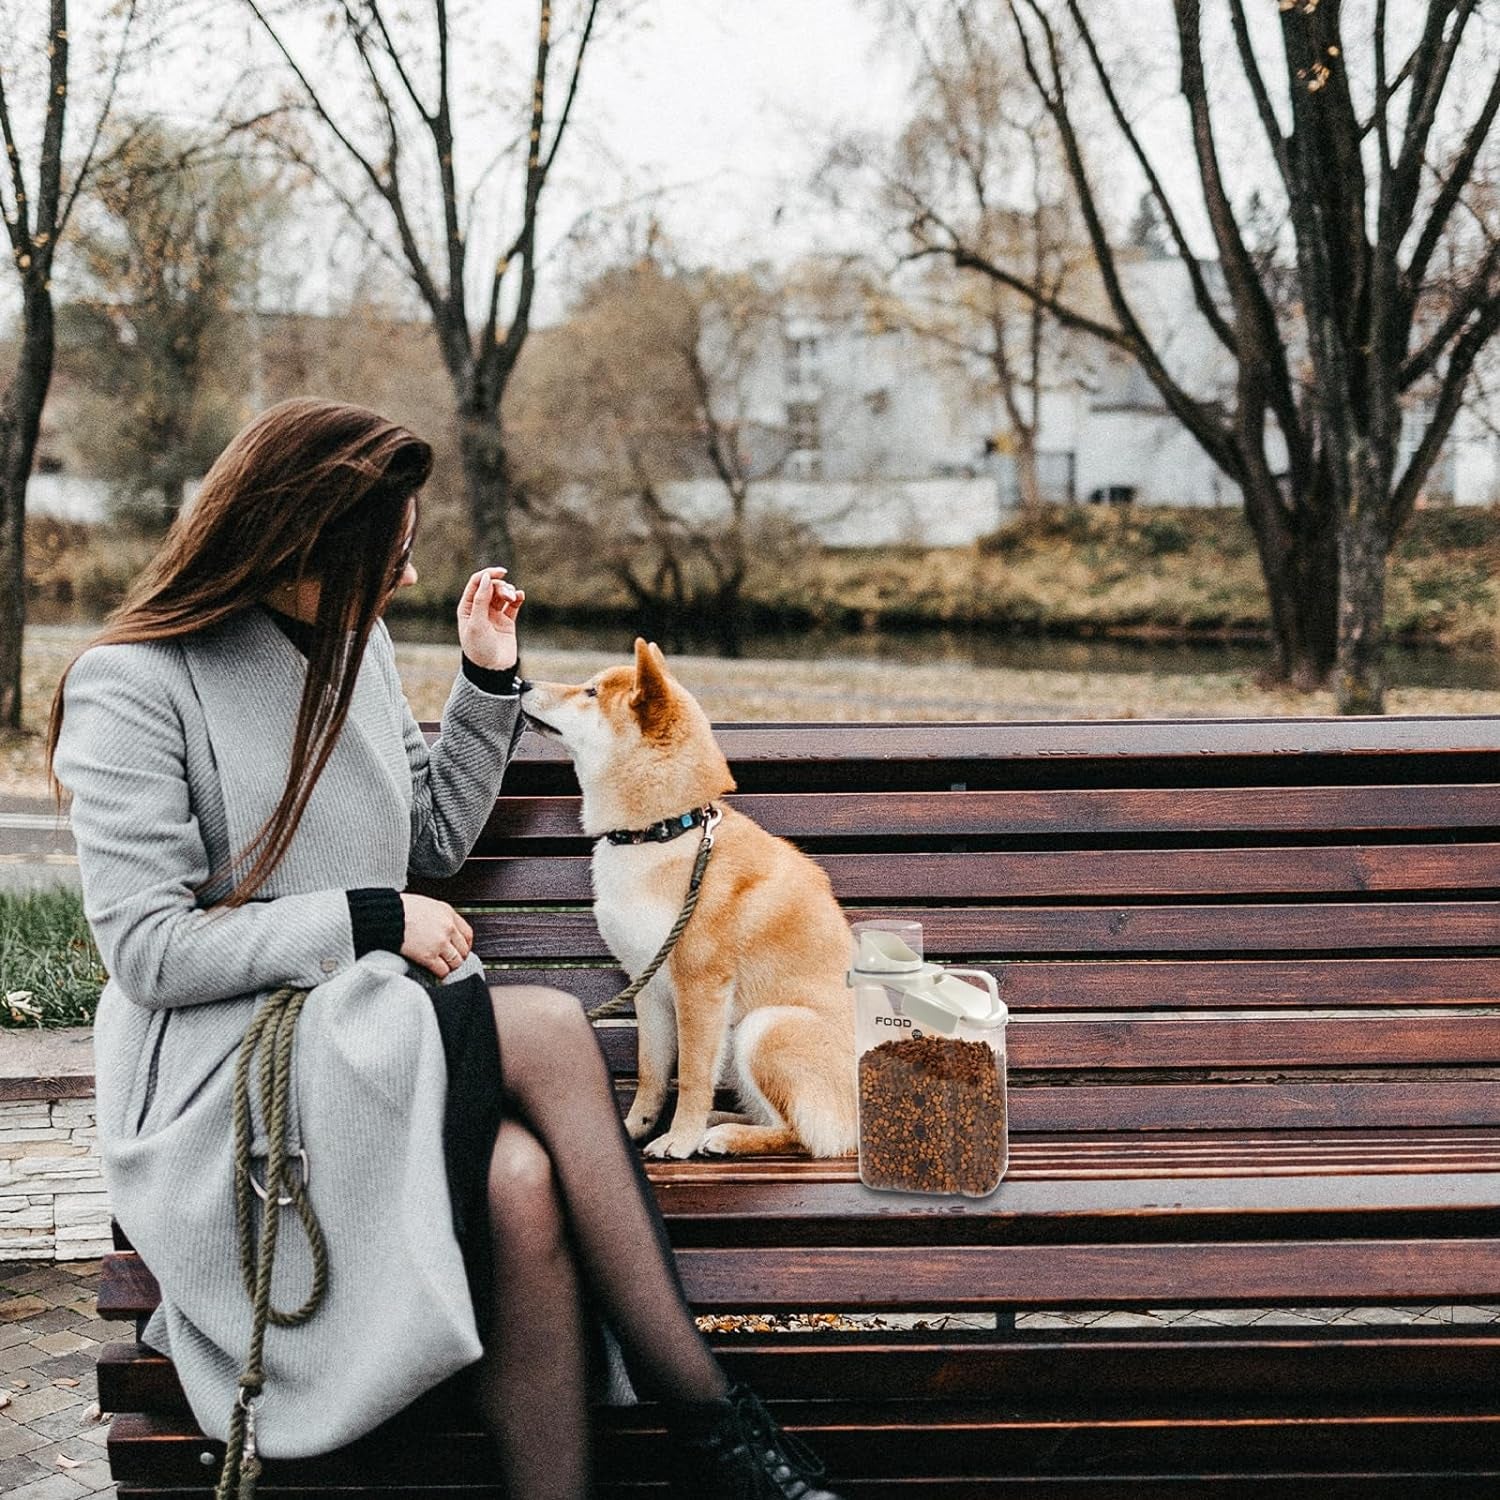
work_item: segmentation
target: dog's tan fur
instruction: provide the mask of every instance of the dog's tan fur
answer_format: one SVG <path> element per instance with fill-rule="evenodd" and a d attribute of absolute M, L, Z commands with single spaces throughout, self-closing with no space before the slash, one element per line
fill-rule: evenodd
<path fill-rule="evenodd" d="M 638 1090 L 625 1124 L 633 1140 L 646 1137 L 662 1115 L 674 1060 L 680 1084 L 670 1128 L 643 1148 L 651 1156 L 682 1158 L 696 1153 L 750 1155 L 804 1150 L 817 1157 L 853 1154 L 856 1146 L 853 1002 L 844 979 L 852 948 L 850 930 L 824 873 L 801 852 L 726 806 L 695 911 L 666 964 L 638 996 Z M 583 794 L 583 831 L 596 836 L 616 828 L 639 828 L 721 798 L 736 785 L 700 705 L 669 673 L 659 648 L 637 639 L 634 665 L 609 668 L 583 684 L 529 683 L 522 706 L 532 722 L 561 736 L 573 756 Z M 599 838 L 592 862 L 596 917 L 605 940 L 632 978 L 644 970 L 683 905 L 700 837 L 697 829 L 665 843 L 615 846 Z M 743 1109 L 734 1113 L 712 1110 L 714 1088 L 721 1081 L 736 1087 Z"/>

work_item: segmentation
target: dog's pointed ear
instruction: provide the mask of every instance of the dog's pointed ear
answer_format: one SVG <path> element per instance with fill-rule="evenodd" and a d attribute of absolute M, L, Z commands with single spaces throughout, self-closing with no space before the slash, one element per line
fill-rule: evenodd
<path fill-rule="evenodd" d="M 659 731 L 671 715 L 670 693 L 667 683 L 667 672 L 664 656 L 656 645 L 638 637 L 635 642 L 635 686 L 628 701 L 630 706 L 648 735 Z"/>

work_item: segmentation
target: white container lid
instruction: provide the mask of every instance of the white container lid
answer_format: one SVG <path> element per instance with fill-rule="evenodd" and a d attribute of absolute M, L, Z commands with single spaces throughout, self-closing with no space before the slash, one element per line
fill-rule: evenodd
<path fill-rule="evenodd" d="M 983 970 L 947 969 L 938 963 L 924 962 L 894 935 L 877 931 L 861 932 L 855 967 L 848 975 L 849 984 L 878 983 L 900 994 L 904 1011 L 934 1030 L 950 1036 L 961 1021 L 983 1028 L 1004 1027 L 1009 1010 L 1000 998 L 995 978 Z M 974 976 L 979 985 L 957 977 L 961 974 Z"/>

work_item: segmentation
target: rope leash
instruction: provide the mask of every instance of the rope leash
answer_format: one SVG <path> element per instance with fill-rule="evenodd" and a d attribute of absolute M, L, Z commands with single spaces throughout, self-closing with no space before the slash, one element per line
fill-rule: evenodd
<path fill-rule="evenodd" d="M 615 997 L 587 1011 L 590 1021 L 618 1013 L 631 1003 L 666 961 L 690 919 L 699 897 L 699 888 L 714 845 L 714 830 L 723 815 L 719 808 L 714 808 L 704 820 L 703 833 L 697 853 L 685 903 L 666 939 L 646 969 Z"/>
<path fill-rule="evenodd" d="M 285 987 L 272 993 L 250 1024 L 240 1045 L 233 1087 L 235 1192 L 241 1275 L 254 1310 L 249 1358 L 240 1379 L 215 1500 L 253 1500 L 262 1466 L 255 1447 L 255 1405 L 264 1385 L 262 1352 L 266 1325 L 291 1326 L 306 1322 L 321 1303 L 326 1290 L 328 1266 L 325 1239 L 306 1192 L 307 1158 L 305 1150 L 298 1152 L 304 1165 L 300 1181 L 287 1181 L 287 1137 L 294 1027 L 309 990 Z M 303 1305 L 294 1312 L 283 1312 L 270 1305 L 272 1273 L 281 1205 L 294 1204 L 307 1236 L 313 1259 L 313 1287 Z M 249 1074 L 258 1050 L 260 1097 L 268 1135 L 266 1185 L 263 1190 L 251 1171 L 252 1120 L 249 1097 Z M 253 1243 L 254 1194 L 265 1200 L 264 1217 L 259 1247 Z"/>

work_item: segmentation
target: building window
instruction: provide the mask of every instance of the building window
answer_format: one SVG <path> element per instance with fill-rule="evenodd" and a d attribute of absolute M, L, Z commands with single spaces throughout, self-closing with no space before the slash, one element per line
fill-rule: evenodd
<path fill-rule="evenodd" d="M 787 423 L 790 435 L 790 444 L 793 449 L 816 452 L 821 448 L 818 406 L 813 402 L 794 402 L 787 405 Z"/>
<path fill-rule="evenodd" d="M 789 336 L 786 341 L 786 376 L 789 384 L 796 386 L 811 384 L 815 378 L 818 347 L 818 339 L 810 334 L 793 337 Z"/>

